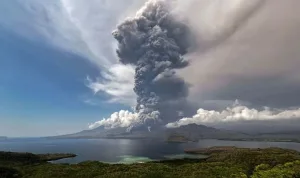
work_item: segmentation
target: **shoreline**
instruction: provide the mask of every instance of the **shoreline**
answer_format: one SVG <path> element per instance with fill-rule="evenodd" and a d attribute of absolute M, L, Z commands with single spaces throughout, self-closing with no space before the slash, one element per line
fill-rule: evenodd
<path fill-rule="evenodd" d="M 164 139 L 150 138 L 143 137 L 137 138 L 119 137 L 81 137 L 73 138 L 75 137 L 65 138 L 46 137 L 44 137 L 42 138 L 49 139 L 75 139 L 73 140 L 80 139 L 96 139 L 118 140 L 159 140 L 169 143 L 189 143 L 191 142 L 196 143 L 201 141 L 202 140 L 209 140 L 228 141 L 237 141 L 244 142 L 242 141 L 249 142 L 276 142 L 280 143 L 284 142 L 289 143 L 300 143 L 300 140 L 288 139 L 276 139 L 258 138 L 242 138 L 238 139 L 222 138 L 217 139 L 215 138 L 210 138 L 200 139 L 196 141 L 192 140 L 186 141 L 169 141 Z"/>
<path fill-rule="evenodd" d="M 196 151 L 199 153 L 209 155 L 204 159 L 180 159 L 156 161 L 143 163 L 141 162 L 130 164 L 109 164 L 97 161 L 87 161 L 76 164 L 55 164 L 47 162 L 46 160 L 68 156 L 68 154 L 51 154 L 37 155 L 30 153 L 26 153 L 0 152 L 0 174 L 8 178 L 13 177 L 38 177 L 51 178 L 55 177 L 66 178 L 77 178 L 87 177 L 85 178 L 102 177 L 116 178 L 125 177 L 142 177 L 146 178 L 155 177 L 174 177 L 174 178 L 189 177 L 255 177 L 256 175 L 267 174 L 265 177 L 274 177 L 274 170 L 279 175 L 291 175 L 286 177 L 295 177 L 300 174 L 300 153 L 293 150 L 277 148 L 256 149 L 248 148 L 226 147 L 210 147 L 212 148 L 201 149 L 197 148 L 189 151 Z"/>
<path fill-rule="evenodd" d="M 7 137 L 4 139 L 0 139 L 0 141 L 5 141 L 17 139 L 50 139 L 61 140 L 65 139 L 76 140 L 92 139 L 99 140 L 103 139 L 104 140 L 156 140 L 163 141 L 167 143 L 191 143 L 191 142 L 195 143 L 199 142 L 203 140 L 208 140 L 227 141 L 231 141 L 250 142 L 267 142 L 282 143 L 286 142 L 287 143 L 300 143 L 300 139 L 282 139 L 262 138 L 202 138 L 196 141 L 195 140 L 181 141 L 175 141 L 171 140 L 169 141 L 163 138 L 159 138 L 149 137 L 150 138 L 144 137 L 29 137 L 31 138 L 23 137 L 19 137 L 11 138 Z"/>
<path fill-rule="evenodd" d="M 46 162 L 55 161 L 68 158 L 73 158 L 78 156 L 76 154 L 68 153 L 61 153 L 49 154 L 51 153 L 43 154 L 36 154 L 25 152 L 14 152 L 0 151 L 0 161 L 8 161 L 23 162 L 28 163 L 26 162 L 35 163 L 39 163 Z"/>

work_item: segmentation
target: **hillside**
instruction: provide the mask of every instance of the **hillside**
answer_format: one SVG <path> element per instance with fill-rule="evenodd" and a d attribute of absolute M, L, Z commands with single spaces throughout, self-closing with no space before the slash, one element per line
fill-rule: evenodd
<path fill-rule="evenodd" d="M 168 129 L 164 132 L 168 135 L 180 135 L 190 139 L 190 140 L 209 139 L 224 139 L 228 138 L 233 139 L 246 138 L 250 137 L 246 134 L 242 134 L 244 133 L 230 131 L 221 129 L 217 129 L 210 127 L 208 127 L 203 125 L 189 124 L 191 125 L 182 126 L 178 128 L 174 128 Z"/>
<path fill-rule="evenodd" d="M 171 137 L 180 137 L 184 139 L 179 140 L 179 142 L 184 141 L 196 141 L 200 139 L 220 139 L 231 138 L 233 139 L 248 138 L 248 135 L 237 132 L 235 132 L 213 128 L 202 125 L 191 124 L 191 125 L 184 126 L 177 128 L 156 128 L 151 130 L 151 132 L 146 128 L 140 127 L 142 128 L 135 129 L 128 132 L 126 128 L 122 128 L 106 129 L 102 127 L 99 127 L 95 129 L 90 130 L 86 130 L 78 133 L 56 137 L 57 138 L 117 138 L 140 139 L 144 139 L 151 138 L 167 140 Z"/>
<path fill-rule="evenodd" d="M 254 131 L 245 133 L 240 130 L 235 129 L 229 130 L 220 128 L 218 129 L 202 125 L 190 124 L 191 125 L 182 126 L 178 128 L 170 128 L 160 127 L 151 129 L 150 133 L 147 127 L 142 127 L 134 129 L 129 132 L 128 133 L 127 128 L 119 128 L 107 129 L 100 127 L 90 130 L 86 130 L 73 134 L 51 137 L 60 139 L 65 138 L 72 138 L 76 139 L 81 138 L 91 138 L 122 139 L 158 139 L 171 142 L 193 142 L 197 141 L 201 139 L 217 139 L 222 140 L 245 141 L 264 141 L 287 142 L 300 142 L 300 131 L 278 131 L 270 132 L 264 131 L 266 132 L 258 132 Z"/>
<path fill-rule="evenodd" d="M 253 149 L 229 147 L 215 147 L 204 149 L 194 149 L 192 153 L 198 152 L 209 156 L 205 159 L 186 159 L 168 160 L 146 163 L 126 164 L 104 164 L 106 163 L 88 161 L 77 164 L 54 164 L 43 161 L 36 161 L 37 156 L 29 153 L 25 154 L 29 161 L 24 162 L 19 160 L 20 154 L 7 153 L 10 156 L 7 156 L 3 153 L 5 159 L 0 158 L 0 178 L 9 178 L 14 177 L 19 178 L 23 177 L 50 178 L 83 178 L 91 178 L 97 177 L 110 178 L 178 178 L 184 177 L 214 178 L 222 177 L 239 178 L 283 178 L 295 178 L 300 176 L 300 155 L 297 151 L 276 148 L 260 149 Z"/>

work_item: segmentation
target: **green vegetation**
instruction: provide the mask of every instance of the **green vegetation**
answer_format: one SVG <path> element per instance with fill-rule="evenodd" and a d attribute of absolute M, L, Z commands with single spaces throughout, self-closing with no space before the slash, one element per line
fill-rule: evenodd
<path fill-rule="evenodd" d="M 179 143 L 184 143 L 189 141 L 189 139 L 184 136 L 178 135 L 172 135 L 168 137 L 166 141 L 168 142 Z"/>
<path fill-rule="evenodd" d="M 197 178 L 267 178 L 300 178 L 300 155 L 297 151 L 276 148 L 260 149 L 244 149 L 232 147 L 213 147 L 215 148 L 196 150 L 188 150 L 208 155 L 206 159 L 194 159 L 172 160 L 152 162 L 140 164 L 107 164 L 99 162 L 92 162 L 90 161 L 72 165 L 66 164 L 50 164 L 41 158 L 36 161 L 36 159 L 39 155 L 32 156 L 31 153 L 27 155 L 26 159 L 10 156 L 11 159 L 0 157 L 0 178 L 11 177 L 40 178 L 92 178 L 96 177 L 100 178 L 112 178 L 116 177 L 129 178 L 137 177 L 142 178 L 180 178 L 184 177 Z M 31 157 L 33 161 L 28 161 Z"/>
<path fill-rule="evenodd" d="M 270 138 L 268 137 L 264 138 L 261 136 L 263 138 L 261 138 L 258 136 L 253 136 L 253 138 L 231 138 L 219 139 L 217 140 L 233 141 L 246 141 L 263 142 L 289 142 L 300 143 L 300 140 L 299 139 L 291 138 L 287 135 L 286 137 L 282 138 Z"/>
<path fill-rule="evenodd" d="M 257 166 L 253 175 L 251 178 L 268 178 L 272 177 L 273 178 L 290 178 L 288 177 L 295 178 L 299 178 L 300 176 L 300 162 L 298 159 L 297 161 L 285 163 L 286 164 L 282 164 L 272 167 L 270 165 L 266 164 L 262 164 Z"/>
<path fill-rule="evenodd" d="M 29 165 L 33 164 L 44 163 L 48 161 L 53 161 L 65 158 L 69 158 L 76 157 L 76 155 L 74 154 L 40 154 L 24 153 L 6 152 L 0 152 L 0 166 L 5 165 Z"/>

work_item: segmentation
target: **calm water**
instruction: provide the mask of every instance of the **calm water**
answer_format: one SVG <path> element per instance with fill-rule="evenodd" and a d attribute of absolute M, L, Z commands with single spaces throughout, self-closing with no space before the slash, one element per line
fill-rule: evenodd
<path fill-rule="evenodd" d="M 114 163 L 120 162 L 120 163 L 143 162 L 153 160 L 158 160 L 172 158 L 176 158 L 189 157 L 185 154 L 182 151 L 187 148 L 203 148 L 215 146 L 235 146 L 240 147 L 255 148 L 278 147 L 292 149 L 300 151 L 300 143 L 270 142 L 255 142 L 233 141 L 206 140 L 202 140 L 197 143 L 183 143 L 181 144 L 147 140 L 138 140 L 116 139 L 9 139 L 0 141 L 0 150 L 3 151 L 24 152 L 41 153 L 74 153 L 79 155 L 75 158 L 60 160 L 61 163 L 76 163 L 84 161 L 91 160 Z"/>

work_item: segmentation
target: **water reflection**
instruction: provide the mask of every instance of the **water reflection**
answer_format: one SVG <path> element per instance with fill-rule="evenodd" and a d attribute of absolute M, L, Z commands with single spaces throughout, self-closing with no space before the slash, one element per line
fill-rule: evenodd
<path fill-rule="evenodd" d="M 88 160 L 92 160 L 106 162 L 130 162 L 134 161 L 139 162 L 145 162 L 151 160 L 171 159 L 178 158 L 188 158 L 188 156 L 184 154 L 183 150 L 193 148 L 206 148 L 214 146 L 232 146 L 250 148 L 257 148 L 278 147 L 297 150 L 300 151 L 300 143 L 282 142 L 260 142 L 238 141 L 205 140 L 201 140 L 196 143 L 184 143 L 180 144 L 174 143 L 167 143 L 162 141 L 146 140 L 111 139 L 62 139 L 58 140 L 52 139 L 8 139 L 10 140 L 0 141 L 0 151 L 28 152 L 39 153 L 73 153 L 78 155 L 78 157 L 57 161 L 61 163 L 76 163 Z"/>

